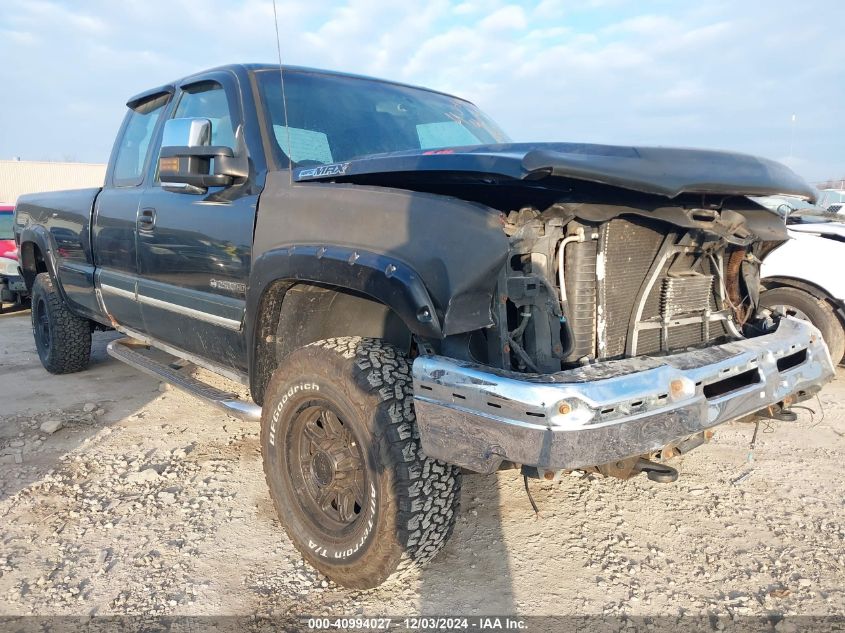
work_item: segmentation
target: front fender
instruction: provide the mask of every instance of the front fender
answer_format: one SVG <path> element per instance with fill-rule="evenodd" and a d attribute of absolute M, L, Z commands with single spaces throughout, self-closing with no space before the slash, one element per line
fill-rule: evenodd
<path fill-rule="evenodd" d="M 289 287 L 297 283 L 309 283 L 335 287 L 363 294 L 388 307 L 397 315 L 411 332 L 430 338 L 442 338 L 441 320 L 427 289 L 421 279 L 411 267 L 397 259 L 363 250 L 334 246 L 298 245 L 266 251 L 254 261 L 247 298 L 245 328 L 245 340 L 249 342 L 247 346 L 247 360 L 253 397 L 260 399 L 263 392 L 263 380 L 269 377 L 264 356 L 260 351 L 264 346 L 264 336 L 270 333 L 263 330 L 262 310 L 274 311 L 281 305 L 278 284 L 282 284 L 281 293 L 286 293 Z M 265 296 L 270 303 L 265 303 Z"/>
<path fill-rule="evenodd" d="M 290 184 L 287 173 L 270 172 L 260 198 L 255 233 L 254 253 L 258 262 L 265 253 L 297 247 L 325 247 L 327 254 L 341 248 L 339 259 L 342 264 L 356 252 L 360 255 L 359 266 L 367 253 L 387 260 L 370 262 L 378 278 L 392 261 L 401 270 L 403 264 L 410 268 L 421 287 L 423 283 L 437 309 L 443 336 L 474 331 L 492 324 L 491 308 L 497 277 L 507 257 L 508 241 L 501 224 L 499 212 L 489 207 L 448 196 L 386 187 L 335 183 Z"/>
<path fill-rule="evenodd" d="M 265 252 L 255 260 L 247 300 L 247 313 L 255 316 L 265 291 L 270 285 L 279 281 L 308 282 L 333 286 L 362 293 L 391 308 L 402 320 L 412 333 L 429 338 L 442 338 L 441 321 L 428 291 L 418 274 L 408 265 L 395 258 L 358 249 L 337 246 L 297 245 Z"/>

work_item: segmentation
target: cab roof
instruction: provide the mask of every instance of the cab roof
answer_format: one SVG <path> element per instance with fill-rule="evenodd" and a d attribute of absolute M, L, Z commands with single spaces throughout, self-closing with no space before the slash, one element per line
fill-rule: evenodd
<path fill-rule="evenodd" d="M 223 71 L 238 74 L 252 74 L 257 72 L 276 71 L 282 70 L 286 71 L 343 77 L 385 83 L 430 92 L 469 102 L 461 97 L 432 89 L 411 84 L 351 73 L 309 67 L 263 63 L 245 63 L 241 64 L 228 64 L 200 71 L 161 86 L 138 93 L 127 101 L 127 106 L 133 108 L 151 98 L 164 94 L 175 92 L 176 87 L 185 83 L 201 78 L 209 73 Z"/>

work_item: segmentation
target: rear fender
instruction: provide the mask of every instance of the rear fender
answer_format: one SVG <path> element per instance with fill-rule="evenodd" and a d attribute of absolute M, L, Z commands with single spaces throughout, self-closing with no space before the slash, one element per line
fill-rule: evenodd
<path fill-rule="evenodd" d="M 30 225 L 20 231 L 20 267 L 27 290 L 31 292 L 36 276 L 41 272 L 47 272 L 50 276 L 64 303 L 71 311 L 81 317 L 91 319 L 103 325 L 109 326 L 109 322 L 100 314 L 94 312 L 71 298 L 62 282 L 56 257 L 56 245 L 49 231 L 43 225 Z"/>

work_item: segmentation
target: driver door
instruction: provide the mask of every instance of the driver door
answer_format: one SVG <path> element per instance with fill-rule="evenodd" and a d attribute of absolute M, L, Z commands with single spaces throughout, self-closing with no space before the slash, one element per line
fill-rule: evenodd
<path fill-rule="evenodd" d="M 252 253 L 253 232 L 258 195 L 252 179 L 226 187 L 209 187 L 202 191 L 190 187 L 177 191 L 163 189 L 157 171 L 140 199 L 139 216 L 144 222 L 138 230 L 139 270 L 139 298 L 146 331 L 156 339 L 226 367 L 242 369 L 245 356 L 242 330 Z M 247 151 L 245 144 L 235 139 L 243 120 L 238 104 L 236 87 L 224 72 L 180 87 L 171 118 L 201 118 L 211 121 L 211 145 L 231 147 L 234 151 Z"/>

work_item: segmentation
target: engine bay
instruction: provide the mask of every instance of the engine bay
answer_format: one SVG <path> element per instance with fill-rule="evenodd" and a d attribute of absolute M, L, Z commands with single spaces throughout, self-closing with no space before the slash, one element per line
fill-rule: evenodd
<path fill-rule="evenodd" d="M 697 227 L 623 212 L 615 216 L 605 207 L 606 220 L 592 221 L 576 216 L 568 205 L 555 204 L 541 212 L 531 206 L 501 215 L 502 226 L 510 241 L 509 257 L 500 276 L 494 310 L 496 336 L 488 336 L 488 351 L 506 369 L 537 373 L 549 373 L 598 361 L 673 353 L 769 332 L 772 325 L 757 315 L 760 255 L 766 243 L 749 231 L 741 214 L 732 211 L 699 213 L 699 221 L 710 226 Z"/>

